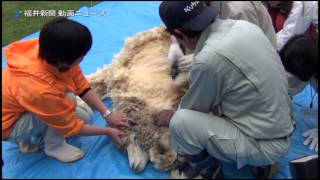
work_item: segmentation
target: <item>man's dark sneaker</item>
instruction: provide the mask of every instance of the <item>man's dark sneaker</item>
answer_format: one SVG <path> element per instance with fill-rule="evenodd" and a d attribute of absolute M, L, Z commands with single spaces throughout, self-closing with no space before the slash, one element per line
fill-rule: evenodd
<path fill-rule="evenodd" d="M 267 165 L 266 167 L 262 167 L 252 166 L 251 168 L 253 172 L 257 179 L 271 179 L 272 177 L 273 176 L 277 174 L 279 170 L 279 163 L 278 162 L 271 165 Z"/>
<path fill-rule="evenodd" d="M 205 150 L 200 153 L 196 155 L 185 155 L 186 162 L 181 165 L 176 172 L 172 172 L 171 177 L 172 178 L 180 179 L 181 178 L 186 178 L 191 179 L 195 178 L 214 179 L 222 179 L 224 178 L 223 167 L 221 162 L 217 159 L 209 155 L 206 150 Z"/>

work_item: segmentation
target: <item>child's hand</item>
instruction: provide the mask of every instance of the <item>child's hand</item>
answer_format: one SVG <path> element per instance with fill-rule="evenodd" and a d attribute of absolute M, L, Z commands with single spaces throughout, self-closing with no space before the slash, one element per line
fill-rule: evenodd
<path fill-rule="evenodd" d="M 121 136 L 125 135 L 124 134 L 121 130 L 114 128 L 109 128 L 109 130 L 108 134 L 112 139 L 113 143 L 115 143 L 118 148 L 121 149 L 122 149 L 124 144 L 121 139 Z"/>
<path fill-rule="evenodd" d="M 303 133 L 303 136 L 306 137 L 306 140 L 302 143 L 307 146 L 307 145 L 311 145 L 309 147 L 310 150 L 314 150 L 314 151 L 318 152 L 318 131 L 315 127 L 315 129 L 308 130 L 307 132 Z"/>
<path fill-rule="evenodd" d="M 129 126 L 128 122 L 127 117 L 124 113 L 114 112 L 106 119 L 110 125 L 110 126 L 115 127 L 127 127 Z"/>

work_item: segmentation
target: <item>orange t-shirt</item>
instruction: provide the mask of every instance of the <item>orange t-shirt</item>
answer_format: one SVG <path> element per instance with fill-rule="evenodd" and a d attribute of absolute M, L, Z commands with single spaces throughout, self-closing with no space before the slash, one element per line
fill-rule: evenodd
<path fill-rule="evenodd" d="M 68 92 L 72 92 L 79 95 L 90 86 L 79 65 L 72 67 L 68 72 L 60 72 L 53 66 L 38 57 L 39 49 L 39 43 L 38 39 L 34 39 L 30 40 L 22 41 L 12 43 L 4 50 L 7 66 L 2 73 L 2 139 L 7 140 L 16 122 L 22 113 L 27 112 L 33 113 L 41 118 L 43 122 L 51 127 L 56 129 L 67 137 L 79 134 L 80 130 L 84 126 L 84 121 L 76 117 L 76 109 L 75 102 L 64 95 Z"/>

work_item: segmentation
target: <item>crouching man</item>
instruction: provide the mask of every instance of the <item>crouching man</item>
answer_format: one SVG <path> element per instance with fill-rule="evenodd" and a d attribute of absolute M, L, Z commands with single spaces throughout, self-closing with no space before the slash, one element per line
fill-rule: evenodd
<path fill-rule="evenodd" d="M 217 12 L 212 8 L 206 7 L 197 1 L 186 2 L 162 2 L 159 8 L 159 14 L 168 31 L 175 36 L 178 42 L 188 48 L 194 50 L 194 60 L 190 71 L 191 81 L 189 89 L 183 97 L 177 111 L 164 110 L 157 115 L 156 119 L 157 125 L 170 126 L 171 138 L 171 145 L 177 152 L 185 157 L 188 162 L 180 169 L 178 177 L 193 178 L 201 174 L 205 174 L 207 178 L 218 178 L 223 176 L 222 161 L 229 162 L 236 162 L 239 169 L 245 165 L 251 165 L 257 177 L 270 177 L 276 173 L 278 162 L 288 149 L 291 135 L 294 130 L 294 123 L 292 115 L 292 104 L 287 92 L 288 86 L 283 67 L 279 62 L 280 58 L 270 42 L 258 26 L 242 20 L 221 20 L 216 18 Z"/>

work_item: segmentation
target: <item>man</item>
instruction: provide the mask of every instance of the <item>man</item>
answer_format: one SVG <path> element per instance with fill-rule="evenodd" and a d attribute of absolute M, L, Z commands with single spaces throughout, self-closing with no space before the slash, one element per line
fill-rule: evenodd
<path fill-rule="evenodd" d="M 111 113 L 91 88 L 89 83 L 83 74 L 79 65 L 83 58 L 92 46 L 92 37 L 88 28 L 80 23 L 64 18 L 56 18 L 46 24 L 41 30 L 39 39 L 35 39 L 12 43 L 5 50 L 7 65 L 2 74 L 2 140 L 7 140 L 18 144 L 20 152 L 27 153 L 35 152 L 39 150 L 39 145 L 32 143 L 31 138 L 43 136 L 44 142 L 44 152 L 46 155 L 64 162 L 72 162 L 80 159 L 84 156 L 84 152 L 78 148 L 67 143 L 64 138 L 66 138 L 78 135 L 86 136 L 101 135 L 109 135 L 117 146 L 121 148 L 122 144 L 120 137 L 123 132 L 113 127 L 128 126 L 127 119 L 125 115 L 121 113 Z M 87 111 L 76 105 L 76 95 L 78 95 L 87 103 L 98 110 L 112 127 L 101 127 L 89 124 L 93 115 L 92 111 L 88 110 Z"/>
<path fill-rule="evenodd" d="M 266 8 L 261 1 L 201 1 L 205 4 L 217 10 L 218 14 L 216 18 L 223 19 L 227 19 L 244 20 L 254 24 L 258 26 L 264 33 L 270 41 L 275 49 L 277 46 L 277 42 L 276 35 L 275 31 L 273 27 L 272 20 Z M 173 37 L 172 42 L 169 49 L 168 57 L 169 61 L 181 71 L 184 72 L 190 69 L 192 62 L 193 54 L 186 53 L 181 50 L 179 45 Z M 281 61 L 276 61 L 281 65 Z M 175 74 L 172 75 L 175 77 Z"/>
<path fill-rule="evenodd" d="M 275 31 L 273 27 L 272 20 L 268 12 L 268 11 L 261 1 L 206 1 L 206 4 L 218 10 L 219 14 L 218 13 L 218 18 L 222 19 L 226 19 L 245 20 L 254 24 L 260 27 L 261 29 L 268 38 L 272 44 L 275 49 L 277 46 L 277 42 L 276 35 Z"/>
<path fill-rule="evenodd" d="M 191 83 L 189 89 L 182 99 L 178 110 L 174 112 L 167 110 L 160 112 L 156 118 L 157 124 L 170 127 L 172 147 L 180 154 L 184 155 L 187 161 L 186 165 L 181 168 L 181 177 L 193 178 L 201 173 L 206 172 L 207 177 L 219 177 L 223 175 L 221 161 L 236 162 L 239 168 L 245 165 L 252 165 L 258 177 L 271 177 L 276 171 L 278 160 L 288 151 L 290 136 L 294 129 L 293 125 L 291 100 L 287 92 L 287 81 L 284 75 L 283 66 L 277 63 L 280 59 L 276 51 L 266 36 L 257 26 L 242 20 L 216 20 L 217 12 L 197 1 L 173 2 L 162 2 L 159 8 L 159 13 L 162 20 L 171 34 L 175 36 L 178 42 L 194 51 L 194 60 L 190 72 Z"/>

